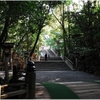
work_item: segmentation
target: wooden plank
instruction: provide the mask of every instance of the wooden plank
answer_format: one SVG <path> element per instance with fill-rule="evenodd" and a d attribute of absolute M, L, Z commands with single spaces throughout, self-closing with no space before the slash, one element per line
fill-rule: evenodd
<path fill-rule="evenodd" d="M 7 84 L 3 85 L 1 85 L 1 90 L 9 85 Z"/>
<path fill-rule="evenodd" d="M 15 83 L 9 84 L 1 85 L 1 89 L 2 89 L 9 86 L 9 87 L 16 86 L 25 85 L 27 83 L 24 82 L 20 82 L 22 83 Z"/>
<path fill-rule="evenodd" d="M 13 83 L 8 85 L 10 86 L 13 87 L 11 86 L 16 86 L 25 85 L 27 83 L 23 82 L 19 82 L 21 83 Z"/>
<path fill-rule="evenodd" d="M 17 90 L 19 91 L 14 91 L 6 93 L 2 95 L 1 96 L 0 98 L 2 99 L 15 96 L 18 95 L 24 94 L 27 93 L 27 90 Z"/>

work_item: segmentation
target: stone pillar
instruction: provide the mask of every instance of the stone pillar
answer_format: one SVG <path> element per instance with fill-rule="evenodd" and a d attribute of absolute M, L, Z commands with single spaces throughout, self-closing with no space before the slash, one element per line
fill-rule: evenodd
<path fill-rule="evenodd" d="M 4 65 L 5 73 L 5 82 L 8 83 L 9 81 L 9 71 L 8 64 L 11 53 L 11 48 L 13 47 L 13 43 L 4 43 L 2 47 L 3 47 L 5 58 L 5 67 Z"/>

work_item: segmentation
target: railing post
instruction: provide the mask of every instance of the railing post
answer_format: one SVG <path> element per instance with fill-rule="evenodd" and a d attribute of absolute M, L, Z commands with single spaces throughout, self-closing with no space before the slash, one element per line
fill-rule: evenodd
<path fill-rule="evenodd" d="M 28 83 L 28 99 L 35 99 L 35 83 L 36 79 L 35 66 L 34 62 L 30 61 L 29 60 L 26 68 L 26 83 Z"/>
<path fill-rule="evenodd" d="M 18 80 L 18 77 L 17 72 L 18 74 L 17 66 L 13 65 L 13 81 L 15 84 Z"/>
<path fill-rule="evenodd" d="M 7 56 L 5 56 L 5 82 L 8 83 L 9 79 L 9 71 L 8 67 L 9 57 Z"/>

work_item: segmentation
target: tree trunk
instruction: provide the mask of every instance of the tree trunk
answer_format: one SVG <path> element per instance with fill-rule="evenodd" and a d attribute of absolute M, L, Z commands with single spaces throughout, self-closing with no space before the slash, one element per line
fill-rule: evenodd
<path fill-rule="evenodd" d="M 62 27 L 63 33 L 63 37 L 64 45 L 63 43 L 64 47 L 64 59 L 65 61 L 66 51 L 66 40 L 67 36 L 66 38 L 66 32 L 64 22 L 65 17 L 64 16 L 64 2 L 63 4 L 63 10 L 62 23 Z"/>
<path fill-rule="evenodd" d="M 6 17 L 5 22 L 4 28 L 1 35 L 0 36 L 0 48 L 2 45 L 6 40 L 8 33 L 9 20 L 9 18 L 7 18 Z"/>
<path fill-rule="evenodd" d="M 38 42 L 41 31 L 41 28 L 40 28 L 38 33 L 37 36 L 35 43 L 30 53 L 30 58 L 34 52 L 37 42 Z"/>

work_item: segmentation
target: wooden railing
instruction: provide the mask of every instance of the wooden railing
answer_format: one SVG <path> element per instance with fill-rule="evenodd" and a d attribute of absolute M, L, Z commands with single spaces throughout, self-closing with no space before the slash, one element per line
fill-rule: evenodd
<path fill-rule="evenodd" d="M 10 98 L 11 97 L 17 96 L 20 95 L 20 96 L 24 94 L 27 94 L 28 93 L 28 89 L 27 86 L 25 82 L 21 82 L 21 83 L 12 83 L 12 84 L 5 84 L 0 86 L 1 94 L 0 97 L 2 99 Z M 19 89 L 14 91 L 5 92 L 5 90 L 6 88 L 12 88 L 12 89 L 16 87 L 19 87 Z M 27 98 L 27 95 L 24 95 L 24 97 L 21 97 L 21 98 Z M 24 89 L 21 89 L 21 86 L 25 86 Z M 26 97 L 25 96 L 26 96 Z M 15 99 L 15 98 L 14 99 Z"/>
<path fill-rule="evenodd" d="M 74 63 L 66 57 L 65 58 L 65 62 L 72 70 L 76 70 L 74 68 Z"/>
<path fill-rule="evenodd" d="M 14 69 L 13 67 L 13 72 L 12 81 L 7 84 L 1 85 L 0 88 L 1 91 L 0 96 L 1 99 L 7 99 L 11 98 L 16 99 L 15 96 L 17 96 L 19 100 L 20 99 L 35 99 L 35 75 L 36 75 L 34 71 L 30 72 L 32 71 L 19 71 L 15 69 L 17 68 Z M 24 80 L 19 80 L 20 77 L 24 77 L 26 79 Z M 24 72 L 25 75 L 23 75 Z"/>

